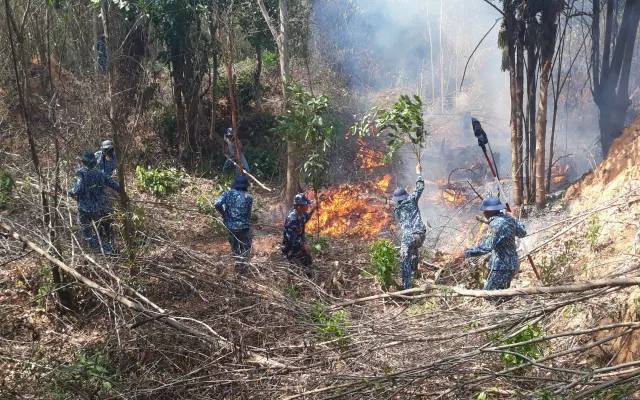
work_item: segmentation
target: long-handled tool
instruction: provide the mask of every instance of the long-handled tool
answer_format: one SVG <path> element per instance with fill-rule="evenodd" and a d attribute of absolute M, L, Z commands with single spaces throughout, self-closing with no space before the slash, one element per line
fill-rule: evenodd
<path fill-rule="evenodd" d="M 485 157 L 499 190 L 500 195 L 504 200 L 505 205 L 508 212 L 511 213 L 511 208 L 508 202 L 508 198 L 505 193 L 497 172 L 497 166 L 494 166 L 491 160 L 493 157 L 493 152 L 490 159 L 487 149 L 487 145 L 489 145 L 487 136 L 480 123 L 477 119 L 472 117 L 471 120 L 474 134 L 478 141 L 478 145 L 482 148 Z M 523 242 L 521 242 L 527 258 L 538 280 L 540 280 L 540 276 L 532 258 Z"/>

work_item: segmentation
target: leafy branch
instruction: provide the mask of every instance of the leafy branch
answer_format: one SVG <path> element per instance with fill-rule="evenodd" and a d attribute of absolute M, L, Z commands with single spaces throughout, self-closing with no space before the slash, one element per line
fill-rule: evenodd
<path fill-rule="evenodd" d="M 384 163 L 389 163 L 394 153 L 398 150 L 406 143 L 408 143 L 419 164 L 422 155 L 422 151 L 424 147 L 425 139 L 428 133 L 425 127 L 422 111 L 423 104 L 421 98 L 415 94 L 412 98 L 407 95 L 401 95 L 389 110 L 375 107 L 358 122 L 353 126 L 352 131 L 361 137 L 365 136 L 368 134 L 386 137 L 389 152 L 383 158 Z"/>

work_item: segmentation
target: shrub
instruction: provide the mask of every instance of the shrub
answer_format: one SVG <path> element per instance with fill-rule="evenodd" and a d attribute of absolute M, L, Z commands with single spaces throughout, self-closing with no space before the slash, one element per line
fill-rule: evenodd
<path fill-rule="evenodd" d="M 372 272 L 377 282 L 381 284 L 384 290 L 388 290 L 391 286 L 399 287 L 393 276 L 399 272 L 398 262 L 399 252 L 395 245 L 390 240 L 378 240 L 371 244 L 370 248 Z"/>
<path fill-rule="evenodd" d="M 146 169 L 139 165 L 136 169 L 136 177 L 138 185 L 150 191 L 154 196 L 159 197 L 166 196 L 175 193 L 179 190 L 183 173 L 178 171 L 176 168 L 160 169 Z"/>
<path fill-rule="evenodd" d="M 346 328 L 350 325 L 349 319 L 347 313 L 343 310 L 332 312 L 330 310 L 327 306 L 319 302 L 314 302 L 308 316 L 308 321 L 316 325 L 317 327 L 317 331 L 328 339 L 336 339 L 343 338 L 347 336 Z"/>
<path fill-rule="evenodd" d="M 596 243 L 601 233 L 601 227 L 598 215 L 595 214 L 588 218 L 589 224 L 587 230 L 587 232 L 585 236 L 590 246 L 590 250 L 593 250 Z"/>
<path fill-rule="evenodd" d="M 53 396 L 54 399 L 66 399 L 77 396 L 84 398 L 96 398 L 109 397 L 107 393 L 111 391 L 115 379 L 109 372 L 107 368 L 107 361 L 105 357 L 100 355 L 95 355 L 85 352 L 76 353 L 76 359 L 71 363 L 54 370 L 54 373 L 51 380 Z"/>
<path fill-rule="evenodd" d="M 539 342 L 512 347 L 508 349 L 509 352 L 519 354 L 530 359 L 535 360 L 544 357 L 545 344 Z M 514 344 L 529 341 L 541 337 L 543 333 L 541 329 L 536 325 L 526 324 L 526 328 L 516 335 L 502 341 L 503 344 Z M 504 353 L 499 356 L 507 366 L 514 365 L 519 365 L 528 361 L 524 358 L 514 354 Z"/>
<path fill-rule="evenodd" d="M 263 65 L 267 67 L 272 67 L 278 64 L 278 55 L 274 52 L 269 51 L 265 51 L 262 56 Z"/>
<path fill-rule="evenodd" d="M 0 168 L 0 211 L 3 211 L 11 209 L 13 205 L 13 199 L 12 195 L 15 182 L 15 175 L 10 171 L 4 168 Z"/>

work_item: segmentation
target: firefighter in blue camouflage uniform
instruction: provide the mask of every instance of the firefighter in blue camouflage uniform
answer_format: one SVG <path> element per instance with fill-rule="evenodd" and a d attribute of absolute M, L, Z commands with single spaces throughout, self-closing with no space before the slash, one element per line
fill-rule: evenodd
<path fill-rule="evenodd" d="M 281 249 L 281 253 L 286 256 L 288 260 L 303 268 L 306 275 L 309 279 L 313 277 L 313 262 L 309 246 L 306 242 L 305 233 L 305 225 L 311 218 L 316 208 L 309 211 L 312 201 L 307 198 L 302 192 L 294 197 L 293 207 L 289 212 L 284 224 L 283 241 Z"/>
<path fill-rule="evenodd" d="M 250 225 L 250 220 L 252 212 L 253 199 L 251 195 L 247 192 L 249 185 L 247 178 L 243 176 L 237 177 L 232 185 L 232 190 L 226 191 L 216 200 L 215 205 L 216 210 L 223 216 L 223 222 L 228 231 L 228 237 L 231 247 L 233 255 L 239 260 L 236 264 L 236 269 L 240 272 L 245 272 L 248 268 L 248 261 L 250 257 L 252 245 L 252 233 Z"/>
<path fill-rule="evenodd" d="M 119 191 L 119 184 L 101 172 L 97 167 L 97 161 L 93 152 L 86 152 L 79 158 L 84 166 L 77 170 L 74 187 L 67 194 L 77 200 L 78 216 L 78 223 L 84 239 L 88 242 L 91 248 L 98 248 L 101 243 L 104 254 L 113 252 L 110 224 L 111 203 L 107 194 L 107 187 Z M 94 224 L 99 234 L 97 236 Z"/>
<path fill-rule="evenodd" d="M 117 166 L 115 147 L 113 142 L 109 140 L 104 140 L 101 145 L 101 151 L 96 152 L 95 155 L 97 162 L 98 169 L 102 171 L 107 177 L 112 177 L 115 170 L 116 170 Z"/>
<path fill-rule="evenodd" d="M 227 146 L 228 153 L 226 154 L 228 157 L 224 163 L 223 170 L 226 173 L 230 173 L 232 170 L 235 175 L 239 175 L 239 168 L 237 167 L 229 160 L 230 159 L 239 164 L 237 155 L 237 151 L 236 142 L 239 147 L 240 152 L 241 156 L 242 166 L 244 170 L 250 173 L 251 172 L 243 151 L 243 146 L 239 139 L 234 136 L 233 128 L 228 128 L 225 135 L 224 140 Z"/>
<path fill-rule="evenodd" d="M 96 49 L 98 53 L 98 63 L 99 67 L 102 72 L 106 72 L 107 70 L 107 53 L 106 49 L 105 36 L 101 35 L 96 45 Z"/>
<path fill-rule="evenodd" d="M 425 187 L 423 178 L 421 174 L 422 169 L 420 164 L 416 166 L 417 179 L 415 191 L 410 195 L 402 188 L 396 189 L 393 194 L 393 200 L 397 202 L 394 212 L 395 217 L 399 222 L 403 232 L 400 255 L 401 259 L 403 289 L 410 289 L 412 274 L 416 272 L 419 259 L 419 251 L 424 242 L 426 234 L 426 228 L 421 218 L 418 205 L 418 201 Z"/>
<path fill-rule="evenodd" d="M 526 234 L 525 227 L 520 221 L 508 214 L 501 212 L 507 207 L 496 197 L 488 197 L 483 200 L 481 208 L 489 222 L 488 234 L 479 246 L 458 253 L 455 258 L 459 260 L 491 253 L 489 261 L 489 273 L 484 290 L 493 290 L 508 289 L 512 280 L 519 268 L 519 257 L 517 253 L 516 237 L 523 238 Z M 496 298 L 495 303 L 500 303 L 510 298 Z"/>

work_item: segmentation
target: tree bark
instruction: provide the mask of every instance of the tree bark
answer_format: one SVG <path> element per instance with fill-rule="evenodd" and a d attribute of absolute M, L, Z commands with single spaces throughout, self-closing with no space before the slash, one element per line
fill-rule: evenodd
<path fill-rule="evenodd" d="M 212 141 L 216 139 L 215 133 L 217 114 L 217 96 L 218 74 L 218 49 L 216 37 L 217 37 L 218 23 L 217 21 L 218 17 L 218 9 L 215 1 L 212 1 L 212 7 L 210 25 L 210 34 L 212 46 L 212 66 L 210 71 L 211 97 L 211 115 L 210 130 L 209 134 Z"/>
<path fill-rule="evenodd" d="M 527 141 L 526 145 L 527 149 L 526 161 L 527 189 L 527 203 L 530 204 L 534 202 L 535 184 L 535 164 L 536 136 L 535 131 L 536 111 L 535 104 L 537 89 L 537 80 L 536 78 L 538 66 L 538 57 L 536 51 L 536 45 L 530 38 L 527 44 L 527 124 L 526 128 L 527 136 Z"/>
<path fill-rule="evenodd" d="M 523 170 L 524 168 L 523 159 L 523 111 L 524 89 L 524 48 L 522 42 L 516 38 L 516 98 L 517 102 L 516 117 L 516 139 L 518 146 L 515 162 L 517 166 L 516 172 L 513 176 L 514 182 L 514 202 L 516 206 L 524 204 Z"/>
<path fill-rule="evenodd" d="M 255 107 L 257 112 L 261 112 L 262 108 L 262 91 L 261 84 L 262 62 L 262 45 L 258 42 L 255 47 L 257 64 L 254 73 L 254 81 L 255 103 Z"/>
<path fill-rule="evenodd" d="M 444 60 L 443 37 L 443 0 L 440 0 L 440 16 L 439 33 L 440 55 L 439 53 L 440 59 L 440 86 L 441 108 L 441 112 L 444 113 L 444 100 L 445 96 L 444 89 Z"/>
<path fill-rule="evenodd" d="M 536 192 L 536 205 L 538 209 L 543 209 L 546 201 L 545 168 L 546 134 L 547 124 L 548 94 L 548 89 L 557 34 L 557 27 L 556 22 L 558 10 L 551 2 L 542 13 L 541 57 L 542 67 L 540 81 L 540 91 L 536 126 L 537 130 L 536 135 L 536 156 L 535 160 Z"/>
<path fill-rule="evenodd" d="M 591 58 L 592 66 L 592 71 L 593 87 L 595 92 L 599 90 L 600 56 L 600 1 L 593 1 L 592 14 L 593 12 L 592 29 L 591 36 L 592 42 Z"/>

